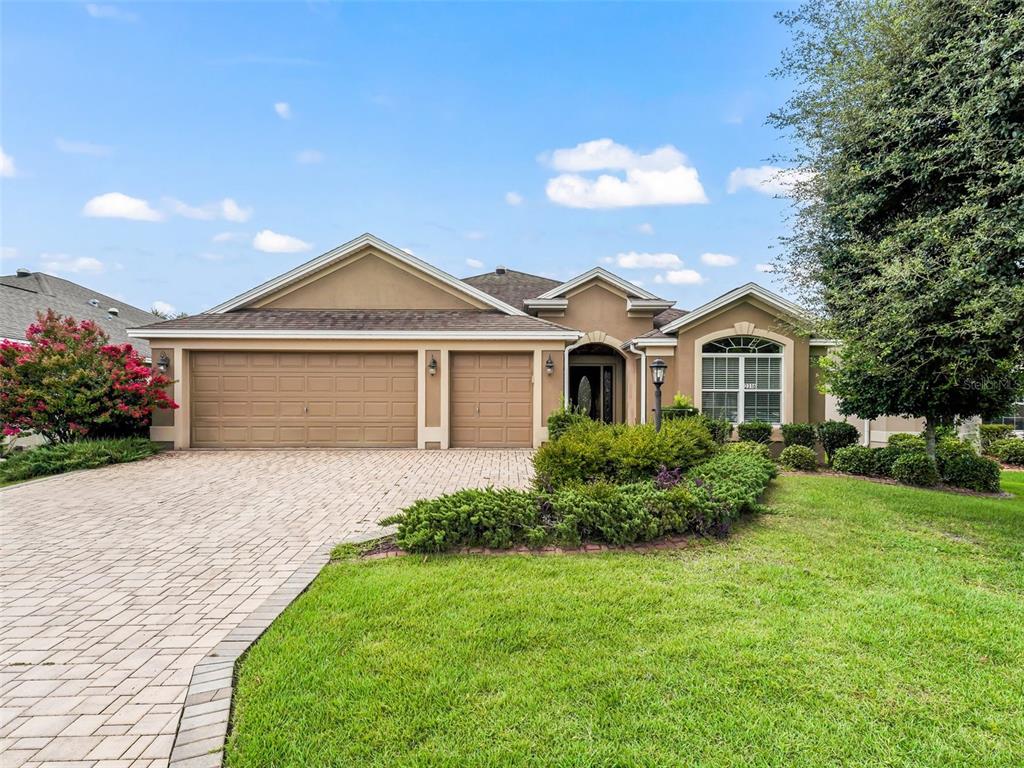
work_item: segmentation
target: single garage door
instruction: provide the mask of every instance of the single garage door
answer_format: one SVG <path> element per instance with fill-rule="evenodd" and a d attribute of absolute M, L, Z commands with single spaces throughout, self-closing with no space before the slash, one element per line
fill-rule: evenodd
<path fill-rule="evenodd" d="M 392 353 L 200 352 L 191 352 L 191 439 L 193 447 L 416 447 L 417 367 L 415 353 Z"/>
<path fill-rule="evenodd" d="M 532 447 L 532 353 L 477 353 L 459 352 L 451 354 L 450 441 L 451 447 L 476 447 L 489 448 Z"/>

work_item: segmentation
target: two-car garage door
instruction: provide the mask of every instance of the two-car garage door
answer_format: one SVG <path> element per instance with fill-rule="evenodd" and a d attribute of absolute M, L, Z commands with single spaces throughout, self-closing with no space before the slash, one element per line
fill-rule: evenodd
<path fill-rule="evenodd" d="M 194 447 L 415 447 L 417 443 L 417 356 L 415 352 L 241 352 L 193 351 L 191 357 L 191 442 Z M 532 446 L 532 353 L 450 353 L 450 447 L 506 448 Z"/>
<path fill-rule="evenodd" d="M 197 351 L 191 353 L 191 439 L 193 447 L 416 447 L 417 438 L 417 375 L 416 352 L 388 353 L 211 352 Z"/>

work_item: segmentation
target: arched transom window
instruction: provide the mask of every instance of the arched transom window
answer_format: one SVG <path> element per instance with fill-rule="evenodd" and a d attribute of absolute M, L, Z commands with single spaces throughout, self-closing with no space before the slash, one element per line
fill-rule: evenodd
<path fill-rule="evenodd" d="M 783 348 L 781 344 L 767 339 L 751 336 L 732 336 L 705 343 L 702 348 L 702 411 L 715 418 L 724 418 L 734 423 L 757 420 L 777 424 L 781 424 Z"/>

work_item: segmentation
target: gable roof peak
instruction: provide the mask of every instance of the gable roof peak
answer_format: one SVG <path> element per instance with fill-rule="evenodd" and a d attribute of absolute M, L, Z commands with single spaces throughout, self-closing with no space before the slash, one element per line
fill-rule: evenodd
<path fill-rule="evenodd" d="M 404 263 L 457 290 L 504 313 L 514 315 L 526 314 L 521 310 L 510 305 L 397 247 L 385 241 L 372 233 L 367 232 L 247 291 L 210 309 L 206 313 L 219 314 L 234 310 L 287 286 L 340 260 L 370 245 L 393 259 Z"/>
<path fill-rule="evenodd" d="M 569 291 L 594 279 L 598 279 L 617 287 L 631 297 L 655 301 L 661 301 L 660 297 L 628 281 L 600 266 L 597 266 L 555 287 L 536 298 L 541 299 L 551 299 L 560 297 Z"/>
<path fill-rule="evenodd" d="M 808 320 L 808 313 L 803 308 L 755 282 L 748 282 L 696 308 L 682 316 L 662 326 L 661 331 L 665 333 L 672 333 L 689 324 L 725 306 L 749 296 L 753 296 L 781 311 L 801 320 Z"/>

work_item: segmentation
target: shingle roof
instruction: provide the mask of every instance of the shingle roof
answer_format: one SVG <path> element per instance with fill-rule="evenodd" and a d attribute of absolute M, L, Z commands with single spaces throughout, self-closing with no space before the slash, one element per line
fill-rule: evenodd
<path fill-rule="evenodd" d="M 686 310 L 675 308 L 669 308 L 656 315 L 653 319 L 653 324 L 656 329 L 660 328 L 670 322 L 688 313 L 688 310 Z"/>
<path fill-rule="evenodd" d="M 534 298 L 561 284 L 560 281 L 519 271 L 506 269 L 503 273 L 491 272 L 461 279 L 466 283 L 518 309 L 524 309 L 524 300 Z"/>
<path fill-rule="evenodd" d="M 144 330 L 223 331 L 370 331 L 377 332 L 400 331 L 426 331 L 521 332 L 526 335 L 547 331 L 566 331 L 571 330 L 552 322 L 524 315 L 509 315 L 502 312 L 482 310 L 330 310 L 266 308 L 197 315 L 170 320 L 146 326 Z"/>
<path fill-rule="evenodd" d="M 158 319 L 155 315 L 73 282 L 40 272 L 33 272 L 26 276 L 10 275 L 0 276 L 0 338 L 23 340 L 29 325 L 36 321 L 36 314 L 52 309 L 59 314 L 96 322 L 109 336 L 112 343 L 131 343 L 145 358 L 150 355 L 149 344 L 144 341 L 128 337 L 126 329 L 151 323 Z M 118 308 L 118 316 L 109 315 L 108 308 Z M 98 300 L 98 306 L 89 305 L 89 300 Z"/>

